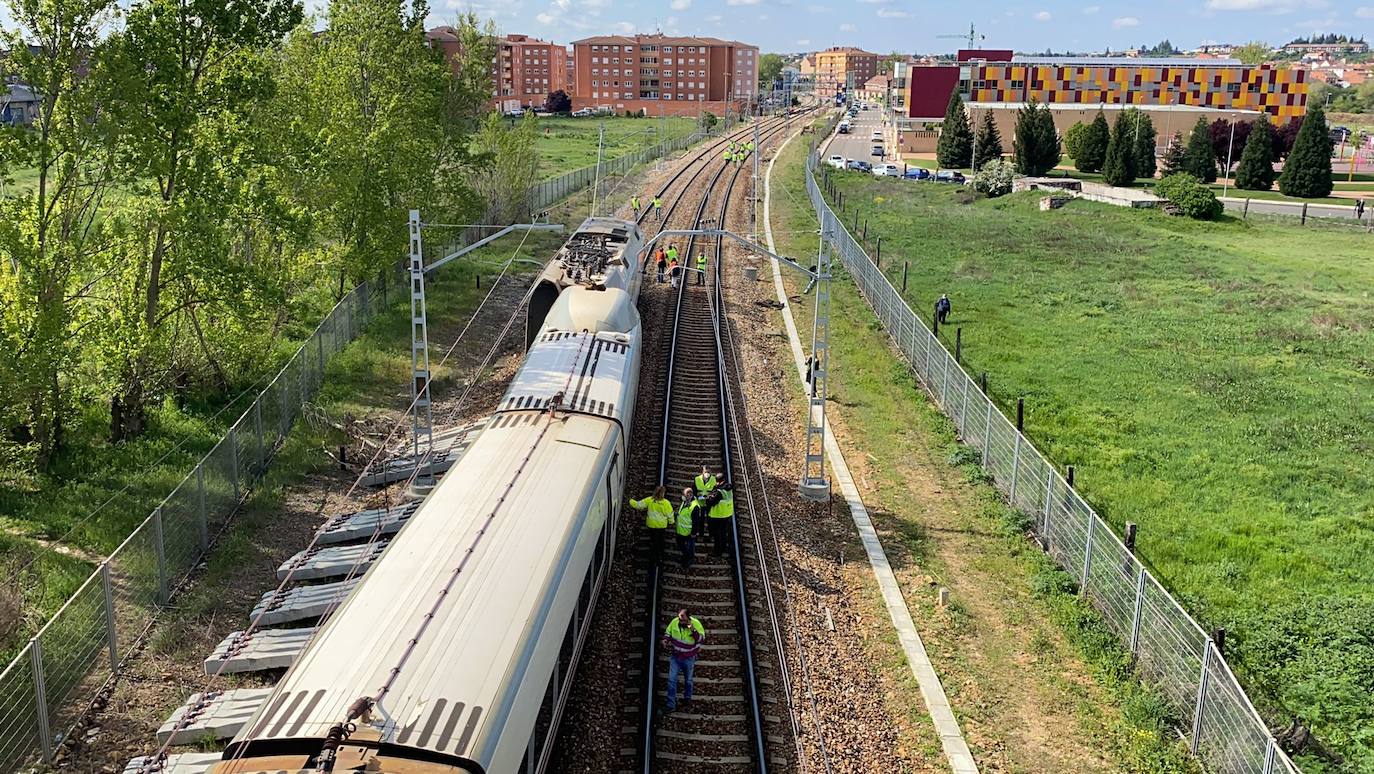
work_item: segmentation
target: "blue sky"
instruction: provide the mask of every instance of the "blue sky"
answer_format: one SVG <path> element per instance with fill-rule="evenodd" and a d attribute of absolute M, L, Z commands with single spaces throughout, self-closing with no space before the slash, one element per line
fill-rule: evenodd
<path fill-rule="evenodd" d="M 1374 0 L 1147 0 L 1127 2 L 1043 0 L 1038 2 L 1001 4 L 993 3 L 957 3 L 902 0 L 580 0 L 432 0 L 435 23 L 440 23 L 457 11 L 469 9 L 494 20 L 503 31 L 524 33 L 563 43 L 594 34 L 641 31 L 719 36 L 759 45 L 764 51 L 812 50 L 833 45 L 853 45 L 876 51 L 952 51 L 963 43 L 935 37 L 942 33 L 966 33 L 972 21 L 987 47 L 1032 51 L 1120 49 L 1167 38 L 1177 47 L 1188 49 L 1204 42 L 1241 42 L 1257 39 L 1277 44 L 1311 32 L 1342 32 L 1374 38 Z"/>

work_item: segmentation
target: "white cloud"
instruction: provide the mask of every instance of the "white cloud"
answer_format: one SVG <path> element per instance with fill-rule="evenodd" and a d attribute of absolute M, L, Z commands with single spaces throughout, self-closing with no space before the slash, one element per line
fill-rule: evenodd
<path fill-rule="evenodd" d="M 1112 20 L 1111 25 L 1113 29 L 1119 29 L 1135 27 L 1139 26 L 1140 22 L 1138 18 L 1129 16 L 1124 17 L 1118 17 Z"/>
<path fill-rule="evenodd" d="M 1328 0 L 1207 0 L 1205 8 L 1210 11 L 1264 11 L 1276 14 L 1287 13 L 1300 8 L 1313 9 L 1325 8 L 1329 5 Z"/>
<path fill-rule="evenodd" d="M 614 23 L 613 27 L 616 31 L 622 34 L 629 35 L 635 33 L 635 26 L 631 23 L 625 21 Z"/>
<path fill-rule="evenodd" d="M 799 39 L 795 41 L 796 45 L 804 47 L 810 45 L 811 41 L 808 39 L 802 38 L 804 39 Z"/>
<path fill-rule="evenodd" d="M 558 21 L 556 17 L 548 13 L 541 13 L 536 16 L 537 22 L 543 25 L 551 25 Z"/>
<path fill-rule="evenodd" d="M 740 6 L 755 5 L 759 4 L 763 0 L 727 0 L 727 5 L 732 6 Z"/>
<path fill-rule="evenodd" d="M 674 10 L 680 11 L 689 9 L 692 3 L 692 0 L 672 0 L 670 7 Z"/>
<path fill-rule="evenodd" d="M 1042 10 L 1036 13 L 1033 18 L 1037 21 L 1041 22 L 1045 22 L 1050 21 L 1052 17 L 1050 12 Z"/>
<path fill-rule="evenodd" d="M 877 12 L 877 16 L 880 18 L 894 19 L 901 18 L 909 18 L 910 14 L 906 11 L 898 9 L 880 8 Z"/>
<path fill-rule="evenodd" d="M 843 23 L 839 26 L 839 30 L 843 32 L 854 32 L 858 30 L 855 24 L 849 23 Z"/>
<path fill-rule="evenodd" d="M 1363 6 L 1355 9 L 1355 16 L 1361 18 L 1370 19 L 1374 19 L 1374 6 Z"/>
<path fill-rule="evenodd" d="M 1097 5 L 1090 5 L 1092 6 L 1087 6 L 1082 9 L 1082 13 L 1089 15 L 1097 14 L 1101 9 L 1101 7 Z"/>

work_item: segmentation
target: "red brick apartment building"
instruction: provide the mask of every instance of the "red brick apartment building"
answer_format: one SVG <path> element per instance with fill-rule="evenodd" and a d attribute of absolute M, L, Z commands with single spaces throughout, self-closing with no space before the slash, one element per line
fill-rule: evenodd
<path fill-rule="evenodd" d="M 529 107 L 542 107 L 548 94 L 561 89 L 572 94 L 567 49 L 563 46 L 536 39 L 522 34 L 509 34 L 497 40 L 491 71 L 493 87 L 492 107 L 503 111 Z M 426 31 L 430 44 L 441 49 L 450 62 L 459 56 L 461 47 L 456 30 L 449 26 L 441 26 Z"/>
<path fill-rule="evenodd" d="M 757 90 L 759 50 L 756 46 L 713 38 L 682 37 L 654 34 L 627 36 L 598 36 L 575 41 L 572 74 L 574 108 L 608 109 L 617 112 L 642 111 L 649 115 L 697 115 L 704 110 L 722 114 L 727 107 L 736 111 L 754 99 Z"/>

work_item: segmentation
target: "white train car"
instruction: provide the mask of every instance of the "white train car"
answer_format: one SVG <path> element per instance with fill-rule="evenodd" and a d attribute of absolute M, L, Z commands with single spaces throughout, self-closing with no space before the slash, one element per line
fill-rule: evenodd
<path fill-rule="evenodd" d="M 565 286 L 547 311 L 522 366 L 494 414 L 464 456 L 442 479 L 353 593 L 322 627 L 261 709 L 230 744 L 213 773 L 336 771 L 513 773 L 544 771 L 594 605 L 614 550 L 639 367 L 641 332 L 634 296 L 639 282 L 621 254 L 597 280 Z M 640 242 L 637 226 L 620 221 L 626 247 Z"/>

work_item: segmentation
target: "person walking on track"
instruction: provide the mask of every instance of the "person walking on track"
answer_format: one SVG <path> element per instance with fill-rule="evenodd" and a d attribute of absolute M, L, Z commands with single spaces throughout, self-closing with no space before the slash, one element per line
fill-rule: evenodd
<path fill-rule="evenodd" d="M 630 500 L 630 506 L 637 510 L 646 511 L 646 528 L 649 536 L 650 546 L 649 560 L 653 564 L 658 564 L 663 555 L 665 536 L 668 527 L 674 523 L 674 515 L 672 503 L 666 498 L 666 488 L 660 484 L 651 496 L 638 500 Z"/>
<path fill-rule="evenodd" d="M 637 194 L 631 197 L 631 205 L 634 218 L 637 220 L 640 214 L 641 203 Z"/>
<path fill-rule="evenodd" d="M 689 570 L 695 560 L 695 551 L 696 539 L 693 533 L 694 520 L 699 518 L 702 502 L 690 488 L 683 488 L 682 501 L 677 511 L 676 522 L 676 536 L 677 544 L 681 557 L 681 565 L 684 570 Z"/>
<path fill-rule="evenodd" d="M 710 498 L 717 485 L 718 480 L 716 475 L 710 472 L 704 464 L 700 474 L 694 478 L 694 487 L 698 498 L 704 501 Z M 706 535 L 706 520 L 698 520 L 696 526 L 698 535 Z"/>
<path fill-rule="evenodd" d="M 727 555 L 732 541 L 732 527 L 731 520 L 734 514 L 733 495 L 733 485 L 727 482 L 721 484 L 708 500 L 709 507 L 707 519 L 712 542 L 711 556 L 723 557 Z"/>
<path fill-rule="evenodd" d="M 660 196 L 655 195 L 652 200 L 652 204 L 655 216 L 660 222 L 662 219 L 662 201 Z"/>
<path fill-rule="evenodd" d="M 683 701 L 688 704 L 692 701 L 694 668 L 702 645 L 707 638 L 707 632 L 699 618 L 690 615 L 688 608 L 681 608 L 678 613 L 667 625 L 662 643 L 664 648 L 671 648 L 670 656 L 666 702 L 666 708 L 669 713 L 676 711 L 677 705 L 677 685 L 679 674 L 684 677 Z"/>
<path fill-rule="evenodd" d="M 657 283 L 663 283 L 667 263 L 666 254 L 661 247 L 656 250 Z"/>
<path fill-rule="evenodd" d="M 697 278 L 697 286 L 705 285 L 705 280 L 707 268 L 707 258 L 704 250 L 698 253 L 696 260 Z"/>
<path fill-rule="evenodd" d="M 680 276 L 681 268 L 675 258 L 669 258 L 668 268 L 670 287 L 677 288 Z"/>

